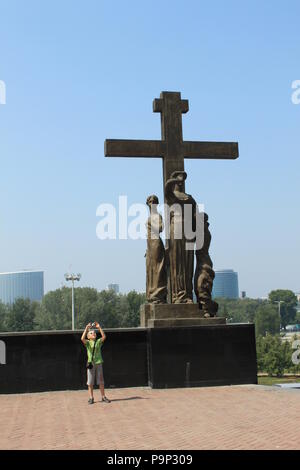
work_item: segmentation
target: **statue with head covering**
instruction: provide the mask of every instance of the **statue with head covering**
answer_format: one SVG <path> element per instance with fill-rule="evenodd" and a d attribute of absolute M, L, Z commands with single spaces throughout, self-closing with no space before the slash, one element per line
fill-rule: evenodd
<path fill-rule="evenodd" d="M 209 249 L 211 241 L 211 235 L 209 228 L 208 216 L 206 213 L 202 213 L 203 217 L 203 228 L 204 234 L 202 247 L 196 250 L 196 268 L 194 278 L 194 289 L 199 305 L 200 310 L 202 310 L 204 317 L 216 316 L 218 308 L 218 304 L 212 300 L 212 295 L 213 281 L 215 277 L 215 273 L 213 269 L 213 264 L 209 253 Z"/>
<path fill-rule="evenodd" d="M 196 203 L 192 196 L 184 192 L 184 185 L 187 175 L 185 171 L 176 171 L 171 174 L 170 179 L 166 181 L 165 190 L 166 203 L 169 209 L 169 219 L 168 248 L 170 271 L 170 279 L 171 303 L 193 303 L 193 283 L 194 261 L 194 245 L 195 241 L 193 233 L 196 227 Z M 192 238 L 188 239 L 186 231 L 187 227 L 189 228 Z"/>

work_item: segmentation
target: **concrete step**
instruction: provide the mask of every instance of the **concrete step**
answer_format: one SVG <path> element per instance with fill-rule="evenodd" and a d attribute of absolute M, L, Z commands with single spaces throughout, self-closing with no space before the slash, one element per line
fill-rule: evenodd
<path fill-rule="evenodd" d="M 198 304 L 145 304 L 141 306 L 140 312 L 141 324 L 142 327 L 165 326 L 186 326 L 214 324 L 226 324 L 226 318 L 212 318 L 206 319 L 203 317 L 203 313 L 199 308 Z M 151 319 L 152 323 L 147 324 Z M 164 323 L 165 320 L 169 323 Z"/>
<path fill-rule="evenodd" d="M 148 327 L 151 328 L 159 327 L 190 326 L 199 326 L 218 325 L 222 325 L 226 324 L 226 319 L 218 317 L 213 317 L 211 318 L 178 318 L 156 319 L 152 318 L 148 319 Z"/>
<path fill-rule="evenodd" d="M 150 317 L 151 319 L 162 320 L 172 318 L 176 319 L 193 318 L 204 318 L 203 314 L 198 307 L 195 310 L 191 311 L 178 311 L 174 310 L 173 312 L 163 311 L 155 311 L 155 310 L 150 312 Z"/>

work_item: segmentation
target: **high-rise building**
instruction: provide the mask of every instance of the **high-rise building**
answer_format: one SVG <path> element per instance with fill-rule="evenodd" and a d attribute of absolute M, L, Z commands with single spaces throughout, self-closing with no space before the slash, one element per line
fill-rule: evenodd
<path fill-rule="evenodd" d="M 117 295 L 119 292 L 119 284 L 109 284 L 107 288 L 109 290 L 113 290 Z"/>
<path fill-rule="evenodd" d="M 44 294 L 44 271 L 27 271 L 23 271 L 4 273 L 0 273 L 0 301 L 6 304 L 13 304 L 17 298 L 29 299 L 32 301 L 41 301 Z"/>
<path fill-rule="evenodd" d="M 239 299 L 238 277 L 238 273 L 230 269 L 225 270 L 220 270 L 215 272 L 215 277 L 213 286 L 213 290 L 212 294 L 213 298 L 220 298 Z"/>

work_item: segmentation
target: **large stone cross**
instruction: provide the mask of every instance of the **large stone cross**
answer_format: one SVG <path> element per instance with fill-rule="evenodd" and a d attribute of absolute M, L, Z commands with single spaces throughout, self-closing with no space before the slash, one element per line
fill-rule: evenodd
<path fill-rule="evenodd" d="M 182 100 L 180 92 L 162 92 L 159 99 L 154 99 L 153 104 L 153 112 L 161 112 L 161 128 L 162 140 L 131 140 L 109 139 L 105 140 L 105 157 L 128 157 L 163 158 L 163 169 L 164 187 L 171 174 L 175 171 L 184 171 L 184 158 L 197 159 L 234 159 L 238 158 L 238 143 L 222 142 L 217 142 L 183 141 L 182 130 L 182 113 L 188 112 L 188 100 Z"/>

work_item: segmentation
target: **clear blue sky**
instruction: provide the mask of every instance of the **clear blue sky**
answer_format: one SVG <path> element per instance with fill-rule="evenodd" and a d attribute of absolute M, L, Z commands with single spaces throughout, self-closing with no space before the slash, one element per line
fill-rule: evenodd
<path fill-rule="evenodd" d="M 160 159 L 104 159 L 103 143 L 106 138 L 160 139 L 160 117 L 152 112 L 152 101 L 162 90 L 179 91 L 190 103 L 190 112 L 183 117 L 184 139 L 195 140 L 239 141 L 240 157 L 237 161 L 187 161 L 188 180 L 186 188 L 199 202 L 203 202 L 210 217 L 213 238 L 211 252 L 215 269 L 232 268 L 239 272 L 240 290 L 246 290 L 249 297 L 264 296 L 272 289 L 287 288 L 300 292 L 300 243 L 299 190 L 300 106 L 291 104 L 292 82 L 300 78 L 299 50 L 300 46 L 299 1 L 222 1 L 157 1 L 89 0 L 85 2 L 73 0 L 1 0 L 0 5 L 0 79 L 6 82 L 8 103 L 0 106 L 0 247 L 0 271 L 12 271 L 25 268 L 45 269 L 45 289 L 59 288 L 68 269 L 82 273 L 82 284 L 104 289 L 110 281 L 119 283 L 122 292 L 132 289 L 143 290 L 145 283 L 145 241 L 99 241 L 96 236 L 96 209 L 101 202 L 115 203 L 120 195 L 128 195 L 129 202 L 143 202 L 150 193 L 162 194 L 162 171 Z"/>

